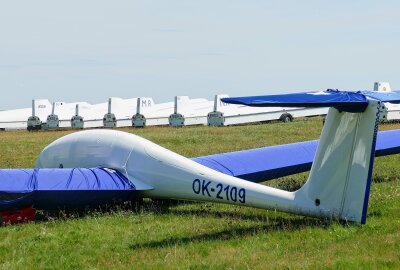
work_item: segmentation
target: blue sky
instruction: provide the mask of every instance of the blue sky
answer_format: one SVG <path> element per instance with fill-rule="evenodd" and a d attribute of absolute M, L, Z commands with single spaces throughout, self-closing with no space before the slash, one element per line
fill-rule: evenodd
<path fill-rule="evenodd" d="M 186 95 L 211 99 L 215 93 L 227 93 L 233 96 L 316 90 L 329 88 L 350 89 L 371 89 L 375 80 L 389 81 L 393 88 L 400 89 L 400 1 L 258 1 L 254 0 L 186 1 L 181 0 L 157 1 L 118 0 L 114 1 L 75 0 L 63 1 L 45 0 L 29 1 L 2 1 L 0 11 L 0 109 L 29 107 L 32 98 L 47 98 L 53 101 L 87 101 L 91 103 L 104 102 L 111 96 L 127 97 L 150 96 L 157 102 L 172 101 L 174 95 Z"/>

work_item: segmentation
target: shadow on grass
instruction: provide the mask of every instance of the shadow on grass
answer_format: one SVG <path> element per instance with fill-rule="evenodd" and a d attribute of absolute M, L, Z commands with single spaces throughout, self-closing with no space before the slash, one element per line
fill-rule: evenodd
<path fill-rule="evenodd" d="M 165 214 L 171 214 L 170 207 L 176 206 L 182 204 L 201 204 L 201 202 L 196 202 L 176 200 L 146 200 L 140 199 L 136 201 L 117 202 L 111 205 L 105 205 L 81 209 L 64 209 L 66 208 L 49 210 L 37 210 L 35 222 L 43 222 L 72 219 L 81 219 L 93 216 L 97 217 L 102 216 L 111 215 L 116 213 L 130 215 L 148 213 L 152 213 L 160 215 Z"/>
<path fill-rule="evenodd" d="M 271 217 L 271 212 L 263 214 L 250 214 L 238 212 L 233 207 L 231 212 L 226 210 L 220 211 L 214 210 L 206 204 L 197 202 L 183 202 L 183 204 L 203 204 L 197 209 L 176 209 L 172 207 L 182 202 L 175 202 L 171 205 L 166 201 L 161 204 L 157 210 L 157 214 L 171 214 L 179 216 L 199 216 L 209 218 L 221 218 L 221 221 L 225 222 L 229 219 L 237 221 L 244 221 L 259 222 L 260 224 L 248 227 L 243 227 L 233 226 L 218 232 L 213 232 L 190 236 L 176 237 L 172 237 L 156 241 L 150 241 L 146 243 L 137 243 L 129 245 L 129 248 L 134 250 L 138 249 L 155 248 L 153 249 L 166 248 L 177 245 L 181 246 L 193 243 L 197 243 L 211 241 L 226 241 L 234 239 L 238 239 L 259 234 L 281 231 L 293 231 L 305 228 L 312 227 L 329 228 L 331 224 L 338 220 L 319 219 L 304 217 L 293 217 L 277 216 Z M 346 227 L 348 224 L 342 223 Z"/>
<path fill-rule="evenodd" d="M 81 219 L 92 216 L 98 217 L 100 216 L 111 215 L 115 213 L 138 214 L 148 211 L 152 211 L 150 207 L 146 207 L 146 205 L 151 205 L 148 203 L 144 203 L 141 201 L 131 201 L 127 202 L 118 203 L 111 205 L 103 205 L 101 206 L 82 209 L 65 209 L 43 210 L 37 210 L 35 222 L 42 222 L 55 221 L 59 220 L 61 221 L 69 219 Z"/>
<path fill-rule="evenodd" d="M 373 178 L 373 182 L 376 183 L 382 183 L 398 181 L 399 179 L 399 177 L 397 175 L 393 176 L 384 176 L 378 175 L 374 177 Z"/>
<path fill-rule="evenodd" d="M 277 216 L 275 215 L 286 215 L 282 213 L 274 214 L 266 212 L 261 214 L 240 212 L 234 207 L 230 210 L 217 210 L 213 209 L 213 204 L 201 202 L 176 200 L 160 200 L 156 201 L 148 200 L 143 201 L 127 202 L 115 205 L 99 207 L 99 208 L 79 210 L 68 210 L 38 211 L 36 219 L 37 222 L 60 221 L 71 219 L 81 219 L 93 216 L 96 217 L 116 214 L 133 215 L 138 215 L 146 213 L 152 213 L 158 215 L 195 216 L 210 218 L 219 218 L 225 220 L 260 222 L 269 224 L 267 228 L 278 230 L 291 230 L 311 226 L 328 227 L 333 221 L 326 219 L 325 220 L 303 217 L 297 217 L 297 218 Z M 196 205 L 196 209 L 183 209 L 175 208 L 183 205 Z"/>
<path fill-rule="evenodd" d="M 152 241 L 145 243 L 129 244 L 129 248 L 134 250 L 150 248 L 155 249 L 162 248 L 166 248 L 174 246 L 181 246 L 193 243 L 197 243 L 211 241 L 225 241 L 247 237 L 265 233 L 280 231 L 292 231 L 301 229 L 307 227 L 317 226 L 326 228 L 330 226 L 331 223 L 315 219 L 305 218 L 288 219 L 281 217 L 277 217 L 270 220 L 269 224 L 262 224 L 244 228 L 242 227 L 234 227 L 220 231 L 191 236 L 177 237 L 172 237 L 157 241 Z"/>

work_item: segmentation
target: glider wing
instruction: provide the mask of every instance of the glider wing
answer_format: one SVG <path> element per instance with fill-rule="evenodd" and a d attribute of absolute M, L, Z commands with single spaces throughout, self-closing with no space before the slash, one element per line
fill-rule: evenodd
<path fill-rule="evenodd" d="M 130 181 L 121 173 L 115 170 L 104 168 L 72 168 L 70 169 L 4 169 L 0 170 L 0 211 L 16 208 L 21 208 L 33 205 L 37 208 L 47 210 L 60 208 L 77 209 L 84 207 L 88 207 L 111 204 L 120 201 L 126 201 L 134 199 L 137 189 L 134 181 Z"/>
<path fill-rule="evenodd" d="M 303 172 L 310 170 L 318 146 L 319 140 L 313 140 L 304 142 L 273 146 L 241 151 L 211 155 L 191 159 L 205 166 L 220 172 L 246 180 L 254 182 L 259 182 Z M 377 157 L 400 153 L 400 130 L 390 130 L 388 131 L 382 131 L 378 133 L 375 155 Z"/>

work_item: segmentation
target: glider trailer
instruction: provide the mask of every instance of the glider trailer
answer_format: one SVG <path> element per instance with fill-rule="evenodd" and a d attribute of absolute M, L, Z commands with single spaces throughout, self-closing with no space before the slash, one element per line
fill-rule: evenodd
<path fill-rule="evenodd" d="M 255 106 L 330 107 L 307 182 L 298 190 L 293 192 L 285 191 L 241 179 L 218 171 L 175 153 L 136 135 L 112 130 L 91 130 L 74 133 L 58 139 L 45 148 L 37 160 L 37 169 L 25 170 L 3 170 L 0 185 L 1 193 L 20 194 L 19 198 L 2 202 L 0 212 L 15 207 L 33 206 L 38 209 L 52 209 L 61 207 L 76 208 L 134 198 L 181 199 L 188 200 L 218 202 L 267 209 L 273 209 L 285 212 L 328 219 L 338 219 L 365 224 L 367 211 L 378 125 L 383 101 L 400 102 L 400 94 L 393 92 L 389 95 L 328 90 L 323 92 L 223 99 L 224 102 Z"/>

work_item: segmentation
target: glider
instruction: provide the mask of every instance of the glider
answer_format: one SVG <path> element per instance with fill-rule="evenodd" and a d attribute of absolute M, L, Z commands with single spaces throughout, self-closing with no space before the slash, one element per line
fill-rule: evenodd
<path fill-rule="evenodd" d="M 115 201 L 139 198 L 156 198 L 179 199 L 217 202 L 282 211 L 291 213 L 323 218 L 335 218 L 365 224 L 375 151 L 383 155 L 399 153 L 400 145 L 399 130 L 380 133 L 378 146 L 376 150 L 377 133 L 383 102 L 400 103 L 400 92 L 383 93 L 359 92 L 329 90 L 322 92 L 250 97 L 224 98 L 224 102 L 253 106 L 330 107 L 319 143 L 314 141 L 296 145 L 297 150 L 302 148 L 310 155 L 304 160 L 293 160 L 287 164 L 285 153 L 279 158 L 275 155 L 274 160 L 262 160 L 264 165 L 260 166 L 260 155 L 278 148 L 268 148 L 224 154 L 231 162 L 223 162 L 211 156 L 194 159 L 188 159 L 136 135 L 112 130 L 90 130 L 74 133 L 58 139 L 45 148 L 37 160 L 35 169 L 10 169 L 0 170 L 0 211 L 8 211 L 32 206 L 37 209 L 76 208 L 111 203 Z M 308 180 L 298 191 L 290 192 L 254 183 L 273 178 L 298 172 L 309 168 L 313 156 L 313 161 Z M 277 146 L 282 150 L 289 146 Z"/>

